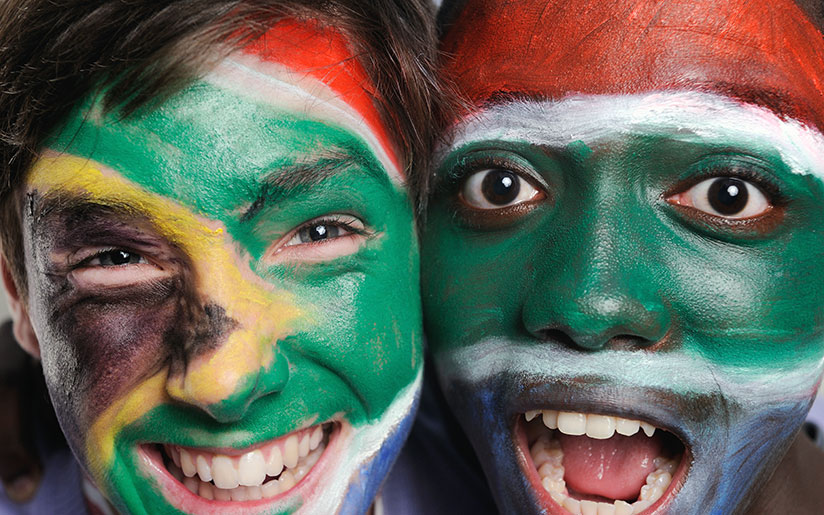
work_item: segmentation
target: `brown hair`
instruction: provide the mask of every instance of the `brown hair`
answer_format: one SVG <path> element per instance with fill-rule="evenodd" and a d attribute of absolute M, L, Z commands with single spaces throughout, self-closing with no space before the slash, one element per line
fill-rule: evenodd
<path fill-rule="evenodd" d="M 426 190 L 418 184 L 426 182 L 432 135 L 443 117 L 439 104 L 441 95 L 433 74 L 437 39 L 429 0 L 198 0 L 125 2 L 121 0 L 5 0 L 0 7 L 0 212 L 0 244 L 22 298 L 27 295 L 21 229 L 21 198 L 16 194 L 46 135 L 67 116 L 74 105 L 92 92 L 105 89 L 104 108 L 126 117 L 143 107 L 150 107 L 170 96 L 216 63 L 215 51 L 233 49 L 255 39 L 281 18 L 317 20 L 321 25 L 332 26 L 346 36 L 381 96 L 373 100 L 400 148 L 412 191 Z"/>

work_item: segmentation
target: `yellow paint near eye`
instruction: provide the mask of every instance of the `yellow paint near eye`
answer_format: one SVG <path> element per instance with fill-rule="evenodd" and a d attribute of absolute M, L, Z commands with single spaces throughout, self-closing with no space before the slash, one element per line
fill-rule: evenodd
<path fill-rule="evenodd" d="M 172 397 L 200 406 L 206 406 L 226 400 L 241 387 L 248 375 L 270 366 L 275 356 L 274 344 L 292 332 L 293 322 L 304 315 L 294 302 L 290 292 L 275 289 L 252 272 L 248 265 L 238 254 L 225 230 L 215 221 L 196 216 L 192 211 L 168 198 L 151 193 L 113 171 L 90 160 L 73 156 L 47 154 L 35 163 L 28 178 L 29 188 L 45 194 L 64 193 L 81 196 L 100 203 L 124 206 L 148 217 L 158 233 L 193 259 L 197 290 L 203 298 L 224 308 L 227 316 L 238 323 L 237 328 L 215 352 L 190 362 L 184 376 L 167 378 L 165 374 L 152 377 L 123 396 L 106 409 L 93 424 L 87 444 L 90 459 L 99 460 L 105 465 L 111 464 L 114 453 L 114 437 L 121 429 Z"/>

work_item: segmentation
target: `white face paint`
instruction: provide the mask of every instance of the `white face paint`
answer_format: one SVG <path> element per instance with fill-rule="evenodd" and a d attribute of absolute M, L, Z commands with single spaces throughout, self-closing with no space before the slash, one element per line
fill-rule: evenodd
<path fill-rule="evenodd" d="M 589 145 L 620 135 L 633 136 L 666 136 L 670 139 L 685 142 L 722 141 L 732 146 L 775 152 L 794 173 L 809 174 L 824 178 L 824 136 L 817 130 L 792 119 L 783 119 L 766 108 L 707 93 L 685 91 L 681 92 L 663 92 L 629 95 L 575 95 L 556 101 L 513 102 L 494 106 L 472 115 L 462 122 L 448 148 L 451 153 L 469 142 L 488 140 L 519 141 L 534 141 L 553 148 L 563 148 L 576 141 L 582 141 Z"/>

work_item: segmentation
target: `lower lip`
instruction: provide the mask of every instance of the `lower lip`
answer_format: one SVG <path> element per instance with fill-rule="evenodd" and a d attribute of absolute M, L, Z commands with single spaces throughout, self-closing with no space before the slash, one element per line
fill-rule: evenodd
<path fill-rule="evenodd" d="M 570 515 L 570 512 L 555 502 L 543 486 L 530 453 L 524 422 L 523 414 L 518 416 L 513 432 L 517 451 L 516 455 L 522 470 L 529 481 L 539 501 L 548 514 L 555 515 Z M 654 515 L 666 512 L 670 503 L 674 498 L 684 483 L 691 460 L 691 453 L 685 445 L 684 450 L 680 463 L 666 492 L 653 504 L 638 515 Z"/>
<path fill-rule="evenodd" d="M 308 498 L 320 485 L 321 476 L 334 477 L 334 474 L 324 474 L 333 464 L 333 457 L 338 453 L 337 444 L 342 429 L 340 423 L 335 423 L 323 453 L 318 461 L 303 479 L 287 491 L 270 498 L 248 501 L 222 501 L 206 499 L 189 491 L 183 484 L 173 477 L 164 464 L 161 451 L 153 446 L 138 444 L 138 458 L 142 468 L 147 475 L 158 480 L 161 491 L 170 504 L 187 513 L 207 515 L 237 512 L 248 513 L 257 513 L 290 498 Z"/>

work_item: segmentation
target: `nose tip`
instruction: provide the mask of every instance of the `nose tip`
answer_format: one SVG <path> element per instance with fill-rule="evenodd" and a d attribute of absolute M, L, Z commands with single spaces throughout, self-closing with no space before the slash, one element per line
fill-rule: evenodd
<path fill-rule="evenodd" d="M 616 350 L 630 350 L 648 347 L 663 339 L 669 329 L 670 321 L 669 312 L 663 304 L 655 302 L 645 305 L 637 299 L 626 296 L 615 296 L 594 295 L 582 297 L 572 304 L 572 309 L 554 314 L 554 323 L 531 332 L 541 340 L 552 340 L 585 350 L 594 351 L 609 348 Z"/>
<path fill-rule="evenodd" d="M 178 401 L 198 408 L 220 423 L 234 422 L 242 419 L 254 401 L 266 395 L 282 391 L 289 379 L 289 365 L 285 355 L 273 344 L 271 359 L 259 359 L 259 353 L 251 352 L 239 355 L 237 351 L 242 352 L 249 349 L 234 348 L 234 352 L 219 352 L 212 356 L 201 359 L 189 364 L 184 372 L 168 382 L 167 391 L 172 398 Z"/>

